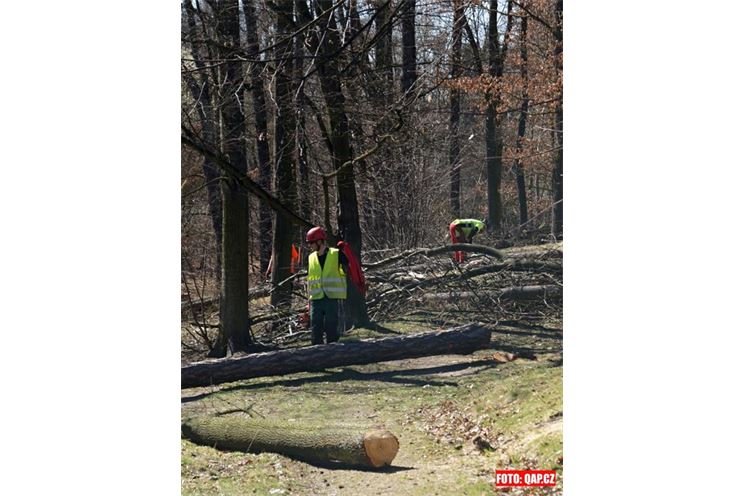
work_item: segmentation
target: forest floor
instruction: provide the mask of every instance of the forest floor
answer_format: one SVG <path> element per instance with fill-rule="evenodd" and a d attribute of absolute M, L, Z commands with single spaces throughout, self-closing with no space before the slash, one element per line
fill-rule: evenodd
<path fill-rule="evenodd" d="M 559 474 L 559 484 L 552 488 L 513 489 L 504 494 L 561 494 L 563 454 L 562 357 L 562 321 L 548 318 L 540 321 L 492 324 L 491 347 L 465 356 L 453 355 L 435 356 L 329 369 L 319 372 L 259 378 L 207 388 L 194 388 L 182 390 L 182 415 L 188 416 L 240 409 L 252 415 L 289 421 L 385 427 L 397 436 L 401 446 L 392 466 L 382 470 L 357 470 L 317 467 L 273 453 L 252 454 L 220 451 L 182 440 L 182 495 L 249 494 L 286 495 L 470 495 L 495 494 L 494 469 L 553 469 Z M 381 337 L 433 329 L 424 312 L 403 319 L 382 323 L 378 330 L 352 329 L 341 340 Z"/>

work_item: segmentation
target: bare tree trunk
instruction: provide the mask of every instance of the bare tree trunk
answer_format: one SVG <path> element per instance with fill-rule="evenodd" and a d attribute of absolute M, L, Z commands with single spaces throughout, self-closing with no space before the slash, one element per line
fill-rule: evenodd
<path fill-rule="evenodd" d="M 356 9 L 356 0 L 350 0 L 350 23 L 351 27 L 346 32 L 348 38 L 352 39 L 360 28 L 360 24 L 359 15 Z M 349 116 L 349 125 L 352 136 L 359 140 L 364 136 L 364 130 L 362 124 L 362 119 L 354 118 L 354 112 Z M 364 61 L 367 57 L 360 57 L 359 65 L 355 64 L 350 67 L 349 71 L 350 77 L 358 77 L 366 72 L 368 66 Z M 351 101 L 354 102 L 363 100 L 363 96 L 358 85 L 349 83 L 346 87 Z M 353 166 L 364 172 L 367 166 L 366 160 L 362 159 Z M 352 50 L 357 50 L 356 45 L 352 42 Z M 355 173 L 355 185 L 357 183 L 356 179 L 359 175 Z M 353 146 L 351 138 L 349 144 Z M 357 187 L 355 186 L 355 195 L 357 191 Z"/>
<path fill-rule="evenodd" d="M 227 351 L 231 353 L 248 350 L 252 342 L 249 330 L 248 298 L 248 194 L 235 179 L 226 179 L 221 183 L 223 198 L 223 230 L 221 296 L 220 314 L 221 338 L 210 356 L 223 356 Z M 237 0 L 219 2 L 217 32 L 221 45 L 222 58 L 227 61 L 220 70 L 224 84 L 219 87 L 220 110 L 222 133 L 222 148 L 239 175 L 245 176 L 247 172 L 247 163 L 245 137 L 245 123 L 242 110 L 243 66 L 235 51 L 240 48 L 239 31 L 239 4 Z"/>
<path fill-rule="evenodd" d="M 487 96 L 488 100 L 485 143 L 486 149 L 488 220 L 488 231 L 497 233 L 501 232 L 503 217 L 501 195 L 502 161 L 503 142 L 501 120 L 497 113 L 497 108 L 501 100 L 501 96 L 497 88 Z M 489 74 L 498 80 L 503 74 L 504 59 L 512 20 L 511 11 L 513 1 L 509 1 L 507 10 L 508 20 L 507 29 L 502 46 L 500 47 L 497 20 L 497 13 L 499 9 L 499 0 L 491 0 L 489 13 L 488 34 Z"/>
<path fill-rule="evenodd" d="M 401 84 L 403 99 L 411 105 L 415 105 L 415 85 L 418 77 L 417 72 L 416 25 L 416 0 L 403 0 L 401 10 L 401 32 L 402 48 L 401 57 L 402 69 Z M 397 230 L 397 235 L 394 239 L 399 246 L 408 247 L 416 236 L 405 236 L 406 229 L 411 229 L 414 224 L 413 210 L 415 209 L 413 184 L 415 180 L 416 170 L 411 162 L 404 161 L 399 163 L 398 170 L 398 176 L 395 182 L 397 193 L 393 198 L 398 207 L 396 222 L 402 229 Z"/>
<path fill-rule="evenodd" d="M 401 11 L 402 53 L 402 94 L 408 94 L 413 88 L 417 78 L 416 61 L 416 41 L 415 30 L 416 0 L 402 0 L 403 4 Z"/>
<path fill-rule="evenodd" d="M 450 88 L 450 120 L 449 139 L 450 143 L 449 150 L 450 172 L 450 199 L 451 215 L 455 218 L 460 218 L 460 190 L 461 182 L 460 173 L 461 163 L 459 139 L 460 107 L 461 90 L 457 87 L 457 80 L 462 75 L 462 37 L 465 20 L 465 6 L 462 0 L 454 0 L 454 16 L 452 32 L 453 42 L 451 61 L 451 83 L 455 83 L 456 85 Z"/>
<path fill-rule="evenodd" d="M 517 142 L 516 146 L 517 150 L 517 157 L 514 163 L 514 169 L 518 194 L 520 226 L 524 226 L 528 221 L 528 209 L 524 170 L 522 164 L 521 154 L 523 150 L 523 143 L 525 136 L 529 99 L 528 100 L 527 39 L 528 15 L 523 15 L 521 25 L 521 43 L 520 47 L 521 59 L 521 74 L 523 90 L 521 107 L 518 125 Z"/>
<path fill-rule="evenodd" d="M 552 173 L 553 198 L 552 219 L 552 234 L 557 239 L 561 239 L 563 234 L 563 101 L 563 85 L 562 87 L 556 113 L 556 135 L 558 146 L 558 150 Z M 557 43 L 555 53 L 555 63 L 561 76 L 563 69 L 562 55 L 563 57 L 563 0 L 557 0 L 555 8 L 555 19 L 556 23 L 555 36 Z"/>
<path fill-rule="evenodd" d="M 275 183 L 277 196 L 282 203 L 294 210 L 297 203 L 297 190 L 295 174 L 296 134 L 296 125 L 293 81 L 294 43 L 289 36 L 293 31 L 293 0 L 281 0 L 276 3 L 277 11 L 277 39 L 281 40 L 275 47 L 275 57 L 277 64 L 275 79 L 275 96 L 277 104 L 277 112 L 275 120 L 275 149 L 276 171 Z M 293 225 L 286 216 L 276 215 L 273 245 L 272 285 L 276 285 L 290 276 L 291 256 L 291 247 L 293 240 Z M 271 296 L 271 304 L 276 307 L 289 307 L 292 299 L 292 285 L 284 285 L 275 289 Z"/>
<path fill-rule="evenodd" d="M 332 130 L 332 141 L 334 145 L 334 154 L 333 161 L 335 170 L 337 171 L 338 211 L 337 221 L 341 238 L 350 244 L 358 260 L 361 256 L 362 238 L 359 220 L 358 206 L 353 166 L 343 166 L 354 158 L 349 137 L 349 126 L 346 114 L 344 110 L 344 98 L 338 78 L 322 78 L 326 101 L 329 111 Z M 349 324 L 359 326 L 367 325 L 369 321 L 364 298 L 353 285 L 348 285 L 348 296 L 346 302 L 346 308 L 349 319 Z"/>
<path fill-rule="evenodd" d="M 195 101 L 198 105 L 201 128 L 201 136 L 204 141 L 210 143 L 217 143 L 217 133 L 215 127 L 217 119 L 213 102 L 214 97 L 212 88 L 215 83 L 210 78 L 210 72 L 205 66 L 201 53 L 195 41 L 198 36 L 195 7 L 189 2 L 184 2 L 189 36 L 191 40 L 191 51 L 194 62 L 201 77 L 197 81 L 196 76 L 190 79 L 189 88 Z M 204 156 L 203 169 L 208 198 L 208 206 L 216 241 L 215 249 L 217 262 L 215 276 L 220 280 L 222 263 L 221 251 L 222 241 L 222 202 L 219 184 L 219 169 L 209 157 Z M 205 58 L 211 58 L 208 54 Z"/>
<path fill-rule="evenodd" d="M 326 345 L 317 345 L 249 355 L 225 359 L 205 361 L 182 366 L 181 371 L 181 388 L 207 386 L 257 377 L 288 374 L 305 371 L 319 371 L 331 367 L 363 364 L 441 354 L 469 354 L 476 350 L 489 346 L 491 332 L 488 328 L 474 324 L 470 324 L 461 327 L 433 332 L 425 332 L 403 336 L 353 342 L 339 342 Z"/>
<path fill-rule="evenodd" d="M 371 74 L 371 84 L 368 90 L 370 97 L 378 109 L 383 110 L 389 108 L 393 101 L 397 90 L 394 84 L 393 61 L 393 38 L 391 2 L 387 0 L 375 0 L 376 15 L 374 20 L 377 40 L 375 44 L 375 67 Z M 376 240 L 381 246 L 385 246 L 393 242 L 393 234 L 390 229 L 388 220 L 389 210 L 380 205 L 389 205 L 386 198 L 391 192 L 384 186 L 391 182 L 391 176 L 399 172 L 390 166 L 395 163 L 392 150 L 387 147 L 383 147 L 378 154 L 370 159 L 372 166 L 376 172 L 369 183 L 371 191 L 367 202 L 363 203 L 363 209 L 367 231 L 368 239 Z M 382 119 L 375 130 L 377 134 L 383 134 L 389 123 L 389 119 Z"/>
<path fill-rule="evenodd" d="M 382 81 L 378 86 L 378 92 L 384 105 L 389 105 L 392 101 L 392 91 L 394 78 L 393 73 L 393 47 L 390 0 L 375 0 L 375 7 L 379 12 L 375 19 L 376 34 L 379 35 L 375 45 L 375 72 L 377 77 Z"/>
<path fill-rule="evenodd" d="M 309 147 L 306 131 L 305 107 L 304 103 L 306 99 L 302 79 L 304 69 L 303 56 L 303 41 L 302 37 L 298 36 L 294 38 L 294 52 L 295 56 L 294 67 L 295 74 L 294 77 L 295 81 L 300 81 L 299 85 L 296 91 L 297 95 L 296 102 L 297 115 L 296 132 L 296 137 L 299 183 L 298 187 L 300 206 L 300 210 L 307 218 L 311 219 L 312 205 L 312 201 L 313 196 L 311 191 L 310 174 L 310 169 L 308 153 Z"/>
<path fill-rule="evenodd" d="M 318 6 L 320 12 L 328 12 L 320 25 L 324 26 L 323 43 L 318 33 L 312 34 L 308 39 L 312 46 L 313 52 L 320 54 L 314 61 L 317 67 L 323 95 L 329 118 L 329 130 L 332 153 L 332 161 L 336 175 L 338 207 L 337 222 L 341 239 L 349 243 L 356 256 L 360 258 L 362 242 L 355 182 L 355 172 L 351 162 L 354 157 L 350 136 L 350 126 L 345 107 L 346 99 L 342 89 L 339 62 L 336 56 L 341 50 L 341 41 L 334 16 L 331 10 L 332 4 L 330 0 L 320 0 Z M 345 305 L 348 325 L 362 326 L 370 324 L 364 298 L 351 283 Z M 301 10 L 298 15 L 307 22 L 311 20 L 308 10 Z M 300 2 L 298 7 L 306 7 Z"/>
<path fill-rule="evenodd" d="M 259 62 L 260 56 L 256 20 L 256 12 L 252 1 L 243 1 L 243 7 L 246 25 L 247 51 L 249 58 L 249 70 L 251 82 L 256 132 L 256 142 L 259 176 L 257 181 L 265 190 L 270 191 L 272 174 L 270 154 L 267 109 L 265 91 L 262 76 L 264 65 Z M 259 206 L 259 250 L 260 272 L 265 273 L 267 269 L 272 252 L 272 214 L 269 206 L 260 201 Z"/>

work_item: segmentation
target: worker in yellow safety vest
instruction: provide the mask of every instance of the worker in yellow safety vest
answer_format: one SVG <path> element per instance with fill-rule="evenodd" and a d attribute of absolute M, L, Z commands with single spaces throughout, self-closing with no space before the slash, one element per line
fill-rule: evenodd
<path fill-rule="evenodd" d="M 339 340 L 340 334 L 338 329 L 339 319 L 339 313 L 343 311 L 343 303 L 347 296 L 347 286 L 346 275 L 343 267 L 349 267 L 348 259 L 341 250 L 327 246 L 326 233 L 322 227 L 314 227 L 306 233 L 306 241 L 311 251 L 308 260 L 308 274 L 307 278 L 310 303 L 310 322 L 312 334 L 312 344 L 324 344 L 324 333 L 328 344 Z"/>
<path fill-rule="evenodd" d="M 453 244 L 460 243 L 466 243 L 471 244 L 475 235 L 486 230 L 486 223 L 483 221 L 475 219 L 455 219 L 449 226 L 451 240 Z M 461 251 L 456 251 L 453 255 L 454 260 L 457 262 L 465 262 L 465 253 Z"/>

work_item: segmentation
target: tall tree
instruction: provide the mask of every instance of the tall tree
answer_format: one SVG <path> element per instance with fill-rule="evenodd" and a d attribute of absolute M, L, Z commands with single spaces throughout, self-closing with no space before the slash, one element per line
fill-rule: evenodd
<path fill-rule="evenodd" d="M 507 29 L 501 47 L 499 41 L 498 18 L 499 0 L 491 0 L 489 9 L 488 40 L 489 72 L 496 86 L 487 95 L 488 104 L 487 108 L 486 131 L 485 143 L 486 147 L 486 157 L 488 205 L 488 229 L 492 232 L 500 232 L 502 228 L 502 208 L 501 191 L 503 142 L 501 114 L 497 114 L 497 109 L 502 100 L 499 85 L 504 69 L 504 59 L 508 43 L 512 20 L 511 12 L 512 8 L 512 0 L 508 1 L 507 14 Z"/>
<path fill-rule="evenodd" d="M 294 74 L 293 79 L 299 83 L 297 88 L 295 101 L 296 107 L 296 135 L 298 176 L 298 193 L 300 205 L 300 210 L 306 217 L 310 218 L 312 209 L 312 200 L 309 157 L 309 144 L 307 134 L 307 127 L 304 101 L 306 101 L 304 78 L 304 49 L 302 36 L 295 36 L 294 41 Z"/>
<path fill-rule="evenodd" d="M 218 343 L 210 356 L 223 356 L 226 352 L 247 351 L 252 343 L 249 327 L 248 300 L 248 195 L 235 179 L 224 177 L 221 183 L 223 203 L 222 268 L 220 304 L 220 316 L 221 334 Z M 222 151 L 228 158 L 238 174 L 243 175 L 247 174 L 247 164 L 244 116 L 242 106 L 242 94 L 244 90 L 243 65 L 240 57 L 239 0 L 222 0 L 217 3 L 217 37 L 220 43 L 220 55 L 225 62 L 219 69 L 219 80 L 223 83 L 218 88 L 222 143 Z"/>
<path fill-rule="evenodd" d="M 401 9 L 401 39 L 402 47 L 401 54 L 402 72 L 401 83 L 404 100 L 413 106 L 415 99 L 415 86 L 417 79 L 416 18 L 416 0 L 402 0 Z M 397 217 L 398 224 L 405 228 L 410 228 L 414 223 L 413 219 L 414 203 L 413 187 L 415 170 L 412 163 L 402 160 L 399 164 L 398 180 L 400 193 L 398 197 L 399 211 Z M 413 242 L 418 238 L 412 235 L 409 239 Z M 401 248 L 409 248 L 405 243 Z"/>
<path fill-rule="evenodd" d="M 394 84 L 393 49 L 393 30 L 391 0 L 373 0 L 375 9 L 374 24 L 375 28 L 374 63 L 374 70 L 369 73 L 369 84 L 365 84 L 373 106 L 383 113 L 393 102 L 398 89 Z M 393 241 L 394 235 L 389 226 L 389 220 L 392 209 L 380 208 L 380 204 L 386 204 L 387 197 L 396 194 L 384 186 L 388 183 L 393 182 L 391 176 L 399 173 L 390 165 L 394 163 L 392 150 L 385 146 L 377 156 L 371 158 L 374 177 L 370 177 L 370 190 L 367 201 L 363 203 L 365 222 L 369 236 L 379 246 L 383 246 Z M 389 125 L 389 120 L 383 117 L 375 126 L 374 131 L 376 135 L 383 134 Z"/>
<path fill-rule="evenodd" d="M 461 180 L 460 176 L 461 164 L 459 134 L 461 91 L 458 85 L 458 79 L 462 73 L 462 46 L 463 28 L 465 24 L 465 3 L 461 0 L 453 0 L 454 12 L 452 35 L 451 68 L 450 74 L 451 80 L 450 97 L 449 161 L 450 165 L 450 199 L 451 213 L 454 218 L 460 218 L 460 190 Z"/>
<path fill-rule="evenodd" d="M 318 30 L 309 31 L 308 41 L 312 53 L 317 54 L 313 62 L 318 71 L 321 89 L 326 106 L 329 124 L 328 129 L 332 154 L 332 161 L 336 177 L 338 206 L 337 211 L 337 220 L 340 237 L 350 244 L 355 256 L 360 257 L 362 245 L 362 235 L 360 227 L 353 161 L 354 157 L 350 134 L 350 127 L 346 107 L 346 98 L 342 89 L 340 62 L 338 57 L 343 48 L 331 0 L 318 0 L 316 13 L 320 20 L 316 25 Z M 365 325 L 370 323 L 364 298 L 353 286 L 349 285 L 346 309 L 349 325 Z M 311 22 L 312 18 L 305 2 L 298 2 L 300 19 L 305 23 Z"/>
<path fill-rule="evenodd" d="M 242 1 L 245 20 L 248 63 L 251 85 L 251 90 L 256 133 L 255 140 L 257 153 L 258 171 L 258 182 L 264 190 L 270 191 L 272 175 L 270 155 L 267 108 L 264 83 L 262 77 L 264 66 L 260 58 L 257 28 L 257 15 L 252 1 Z M 259 205 L 259 251 L 260 269 L 262 273 L 266 273 L 272 253 L 272 217 L 270 207 L 262 201 Z"/>
<path fill-rule="evenodd" d="M 553 200 L 552 215 L 552 234 L 558 239 L 562 237 L 563 231 L 563 101 L 563 85 L 561 88 L 556 113 L 556 136 L 558 149 L 552 173 Z M 563 0 L 557 0 L 555 6 L 555 20 L 556 26 L 554 30 L 554 35 L 556 40 L 555 59 L 556 67 L 560 78 L 563 71 Z"/>
<path fill-rule="evenodd" d="M 392 102 L 393 74 L 393 36 L 391 8 L 391 4 L 390 0 L 374 0 L 376 15 L 374 19 L 376 33 L 375 52 L 375 73 L 377 82 L 375 95 L 379 95 L 384 105 L 388 105 Z"/>
<path fill-rule="evenodd" d="M 518 194 L 518 198 L 520 225 L 525 225 L 528 221 L 528 209 L 524 170 L 521 156 L 523 149 L 523 142 L 525 138 L 528 109 L 529 104 L 528 87 L 528 54 L 527 41 L 528 19 L 528 15 L 523 15 L 521 19 L 520 48 L 521 63 L 520 67 L 522 91 L 522 98 L 519 118 L 516 144 L 517 154 L 513 166 Z"/>
<path fill-rule="evenodd" d="M 215 143 L 217 139 L 216 122 L 212 88 L 215 83 L 212 71 L 207 67 L 203 60 L 213 58 L 207 52 L 209 48 L 207 44 L 196 42 L 200 37 L 199 26 L 196 9 L 190 0 L 183 3 L 187 26 L 187 37 L 190 41 L 190 50 L 193 62 L 197 70 L 185 78 L 191 94 L 197 105 L 202 139 L 209 143 Z M 216 241 L 216 277 L 221 277 L 222 215 L 222 204 L 219 185 L 219 170 L 212 159 L 206 156 L 203 159 L 203 169 L 208 198 L 208 206 Z M 204 32 L 204 22 L 202 18 L 201 25 Z"/>
<path fill-rule="evenodd" d="M 402 93 L 406 94 L 412 91 L 417 78 L 416 55 L 416 26 L 415 22 L 416 12 L 416 4 L 415 0 L 402 0 L 401 19 L 402 53 Z"/>
<path fill-rule="evenodd" d="M 275 9 L 277 21 L 276 28 L 275 58 L 277 67 L 274 79 L 275 83 L 276 112 L 275 121 L 275 153 L 276 169 L 275 186 L 278 199 L 290 209 L 295 210 L 297 203 L 297 189 L 295 173 L 296 151 L 296 126 L 293 77 L 294 73 L 295 48 L 292 36 L 294 29 L 293 0 L 277 0 Z M 293 241 L 293 227 L 291 221 L 283 215 L 277 213 L 275 223 L 273 250 L 272 284 L 277 285 L 290 276 L 291 256 L 291 246 Z M 272 293 L 271 302 L 274 306 L 287 307 L 291 302 L 293 288 L 289 285 L 281 285 Z"/>

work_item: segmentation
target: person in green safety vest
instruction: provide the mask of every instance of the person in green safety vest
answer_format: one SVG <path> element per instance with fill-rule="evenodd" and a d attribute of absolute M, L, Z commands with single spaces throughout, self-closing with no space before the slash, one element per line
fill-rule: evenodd
<path fill-rule="evenodd" d="M 472 243 L 474 235 L 483 232 L 486 228 L 486 223 L 483 221 L 475 219 L 456 219 L 450 223 L 449 229 L 452 243 Z M 461 251 L 453 252 L 453 257 L 456 262 L 465 262 L 465 253 Z"/>
<path fill-rule="evenodd" d="M 340 336 L 338 328 L 339 316 L 343 303 L 347 295 L 347 285 L 345 272 L 343 267 L 349 267 L 349 262 L 343 252 L 336 248 L 328 247 L 326 241 L 326 232 L 320 227 L 314 227 L 306 233 L 306 240 L 311 251 L 308 260 L 308 274 L 307 278 L 310 303 L 310 323 L 312 334 L 312 344 L 323 344 L 325 333 L 327 343 L 337 342 Z"/>

